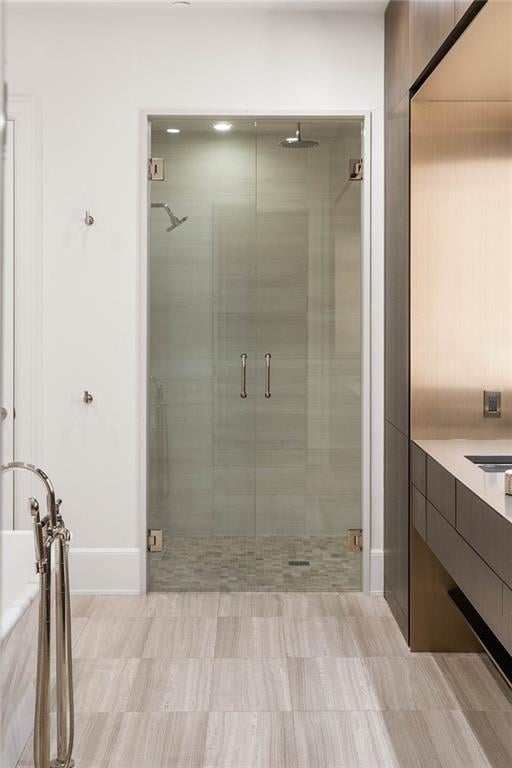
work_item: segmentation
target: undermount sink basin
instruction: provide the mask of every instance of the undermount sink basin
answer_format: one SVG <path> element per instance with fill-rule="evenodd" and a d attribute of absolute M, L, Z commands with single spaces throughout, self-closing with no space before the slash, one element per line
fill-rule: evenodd
<path fill-rule="evenodd" d="M 512 455 L 488 455 L 490 456 L 478 455 L 474 456 L 468 455 L 465 458 L 477 465 L 484 471 L 490 473 L 503 473 L 507 470 L 512 469 Z"/>

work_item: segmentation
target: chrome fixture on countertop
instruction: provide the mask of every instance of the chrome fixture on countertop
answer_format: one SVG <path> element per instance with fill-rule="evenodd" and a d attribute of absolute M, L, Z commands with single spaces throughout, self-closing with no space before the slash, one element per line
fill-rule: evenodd
<path fill-rule="evenodd" d="M 61 500 L 56 498 L 54 487 L 48 475 L 41 469 L 29 463 L 13 462 L 0 466 L 0 472 L 22 469 L 37 475 L 46 487 L 47 513 L 41 518 L 38 501 L 32 497 L 30 501 L 36 560 L 35 565 L 39 580 L 39 591 L 40 595 L 38 633 L 36 695 L 33 743 L 34 768 L 71 768 L 75 765 L 72 756 L 74 733 L 74 713 L 70 598 L 68 552 L 71 536 L 60 513 Z M 50 667 L 52 551 L 53 543 L 55 547 L 56 683 L 57 757 L 50 761 Z"/>

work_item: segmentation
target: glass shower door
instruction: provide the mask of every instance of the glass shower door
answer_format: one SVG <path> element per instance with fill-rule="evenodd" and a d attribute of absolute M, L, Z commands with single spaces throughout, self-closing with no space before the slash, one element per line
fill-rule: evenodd
<path fill-rule="evenodd" d="M 224 203 L 216 209 L 214 256 L 214 316 L 213 339 L 214 367 L 213 482 L 213 531 L 218 543 L 210 542 L 216 560 L 223 563 L 221 568 L 226 579 L 243 583 L 247 543 L 255 534 L 255 377 L 256 353 L 255 324 L 256 320 L 255 247 L 256 220 L 255 216 L 254 177 L 253 172 L 244 194 L 234 191 L 236 198 L 228 205 Z M 248 171 L 254 169 L 254 140 L 245 139 Z"/>
<path fill-rule="evenodd" d="M 286 126 L 270 124 L 257 135 L 257 323 L 259 380 L 256 407 L 256 536 L 267 570 L 267 582 L 283 590 L 361 589 L 361 554 L 347 552 L 347 530 L 361 527 L 360 474 L 360 276 L 361 254 L 361 183 L 347 181 L 348 160 L 361 154 L 361 122 L 338 124 L 317 122 L 301 126 L 308 137 L 319 141 L 317 147 L 290 149 L 279 146 Z M 270 398 L 264 397 L 265 355 L 270 354 Z"/>
<path fill-rule="evenodd" d="M 164 181 L 151 181 L 151 204 L 166 203 L 177 217 L 188 216 L 183 224 L 169 232 L 169 216 L 162 207 L 151 208 L 150 235 L 150 357 L 151 395 L 150 400 L 149 527 L 162 531 L 162 551 L 149 554 L 149 590 L 211 590 L 228 588 L 237 578 L 242 584 L 247 542 L 255 534 L 255 409 L 254 390 L 256 285 L 255 280 L 255 143 L 253 126 L 230 137 L 215 132 L 210 121 L 188 121 L 180 134 L 167 134 L 167 121 L 152 123 L 152 156 L 164 158 Z M 242 355 L 246 355 L 246 398 L 241 397 Z"/>
<path fill-rule="evenodd" d="M 167 134 L 168 120 L 153 122 L 152 154 L 165 160 L 165 179 L 151 184 L 151 217 L 150 412 L 149 527 L 163 530 L 162 550 L 149 556 L 149 589 L 154 590 L 339 590 L 360 588 L 360 556 L 346 551 L 347 529 L 361 526 L 360 483 L 360 282 L 361 183 L 347 181 L 348 158 L 361 155 L 361 122 L 306 121 L 303 133 L 318 141 L 317 147 L 289 149 L 279 145 L 294 127 L 288 120 L 235 120 L 231 133 L 217 134 L 209 120 L 181 120 L 181 133 Z M 162 203 L 183 223 L 169 230 L 169 214 Z"/>

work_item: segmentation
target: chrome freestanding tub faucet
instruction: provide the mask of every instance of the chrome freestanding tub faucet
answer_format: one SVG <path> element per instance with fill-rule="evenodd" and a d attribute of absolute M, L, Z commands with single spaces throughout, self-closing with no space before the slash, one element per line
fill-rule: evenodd
<path fill-rule="evenodd" d="M 74 733 L 74 709 L 72 663 L 71 621 L 68 554 L 71 535 L 63 520 L 60 511 L 61 500 L 56 498 L 54 487 L 48 475 L 41 469 L 31 464 L 20 462 L 12 462 L 0 466 L 0 472 L 22 469 L 37 475 L 46 487 L 47 514 L 41 517 L 38 502 L 34 497 L 29 500 L 32 518 L 36 563 L 36 572 L 39 576 L 39 606 L 36 696 L 34 723 L 33 750 L 35 768 L 71 768 L 75 765 L 72 756 Z M 55 759 L 50 760 L 50 666 L 52 550 L 55 544 L 55 608 L 57 755 Z"/>

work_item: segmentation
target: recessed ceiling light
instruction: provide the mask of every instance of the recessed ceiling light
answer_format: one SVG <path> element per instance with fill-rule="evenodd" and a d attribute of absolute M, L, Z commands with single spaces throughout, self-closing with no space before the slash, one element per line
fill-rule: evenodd
<path fill-rule="evenodd" d="M 226 132 L 230 130 L 233 126 L 233 124 L 228 122 L 217 122 L 213 124 L 213 126 L 216 130 L 222 132 Z"/>
<path fill-rule="evenodd" d="M 170 128 L 166 129 L 166 132 L 172 134 L 178 134 L 180 133 L 180 129 L 178 128 Z"/>

